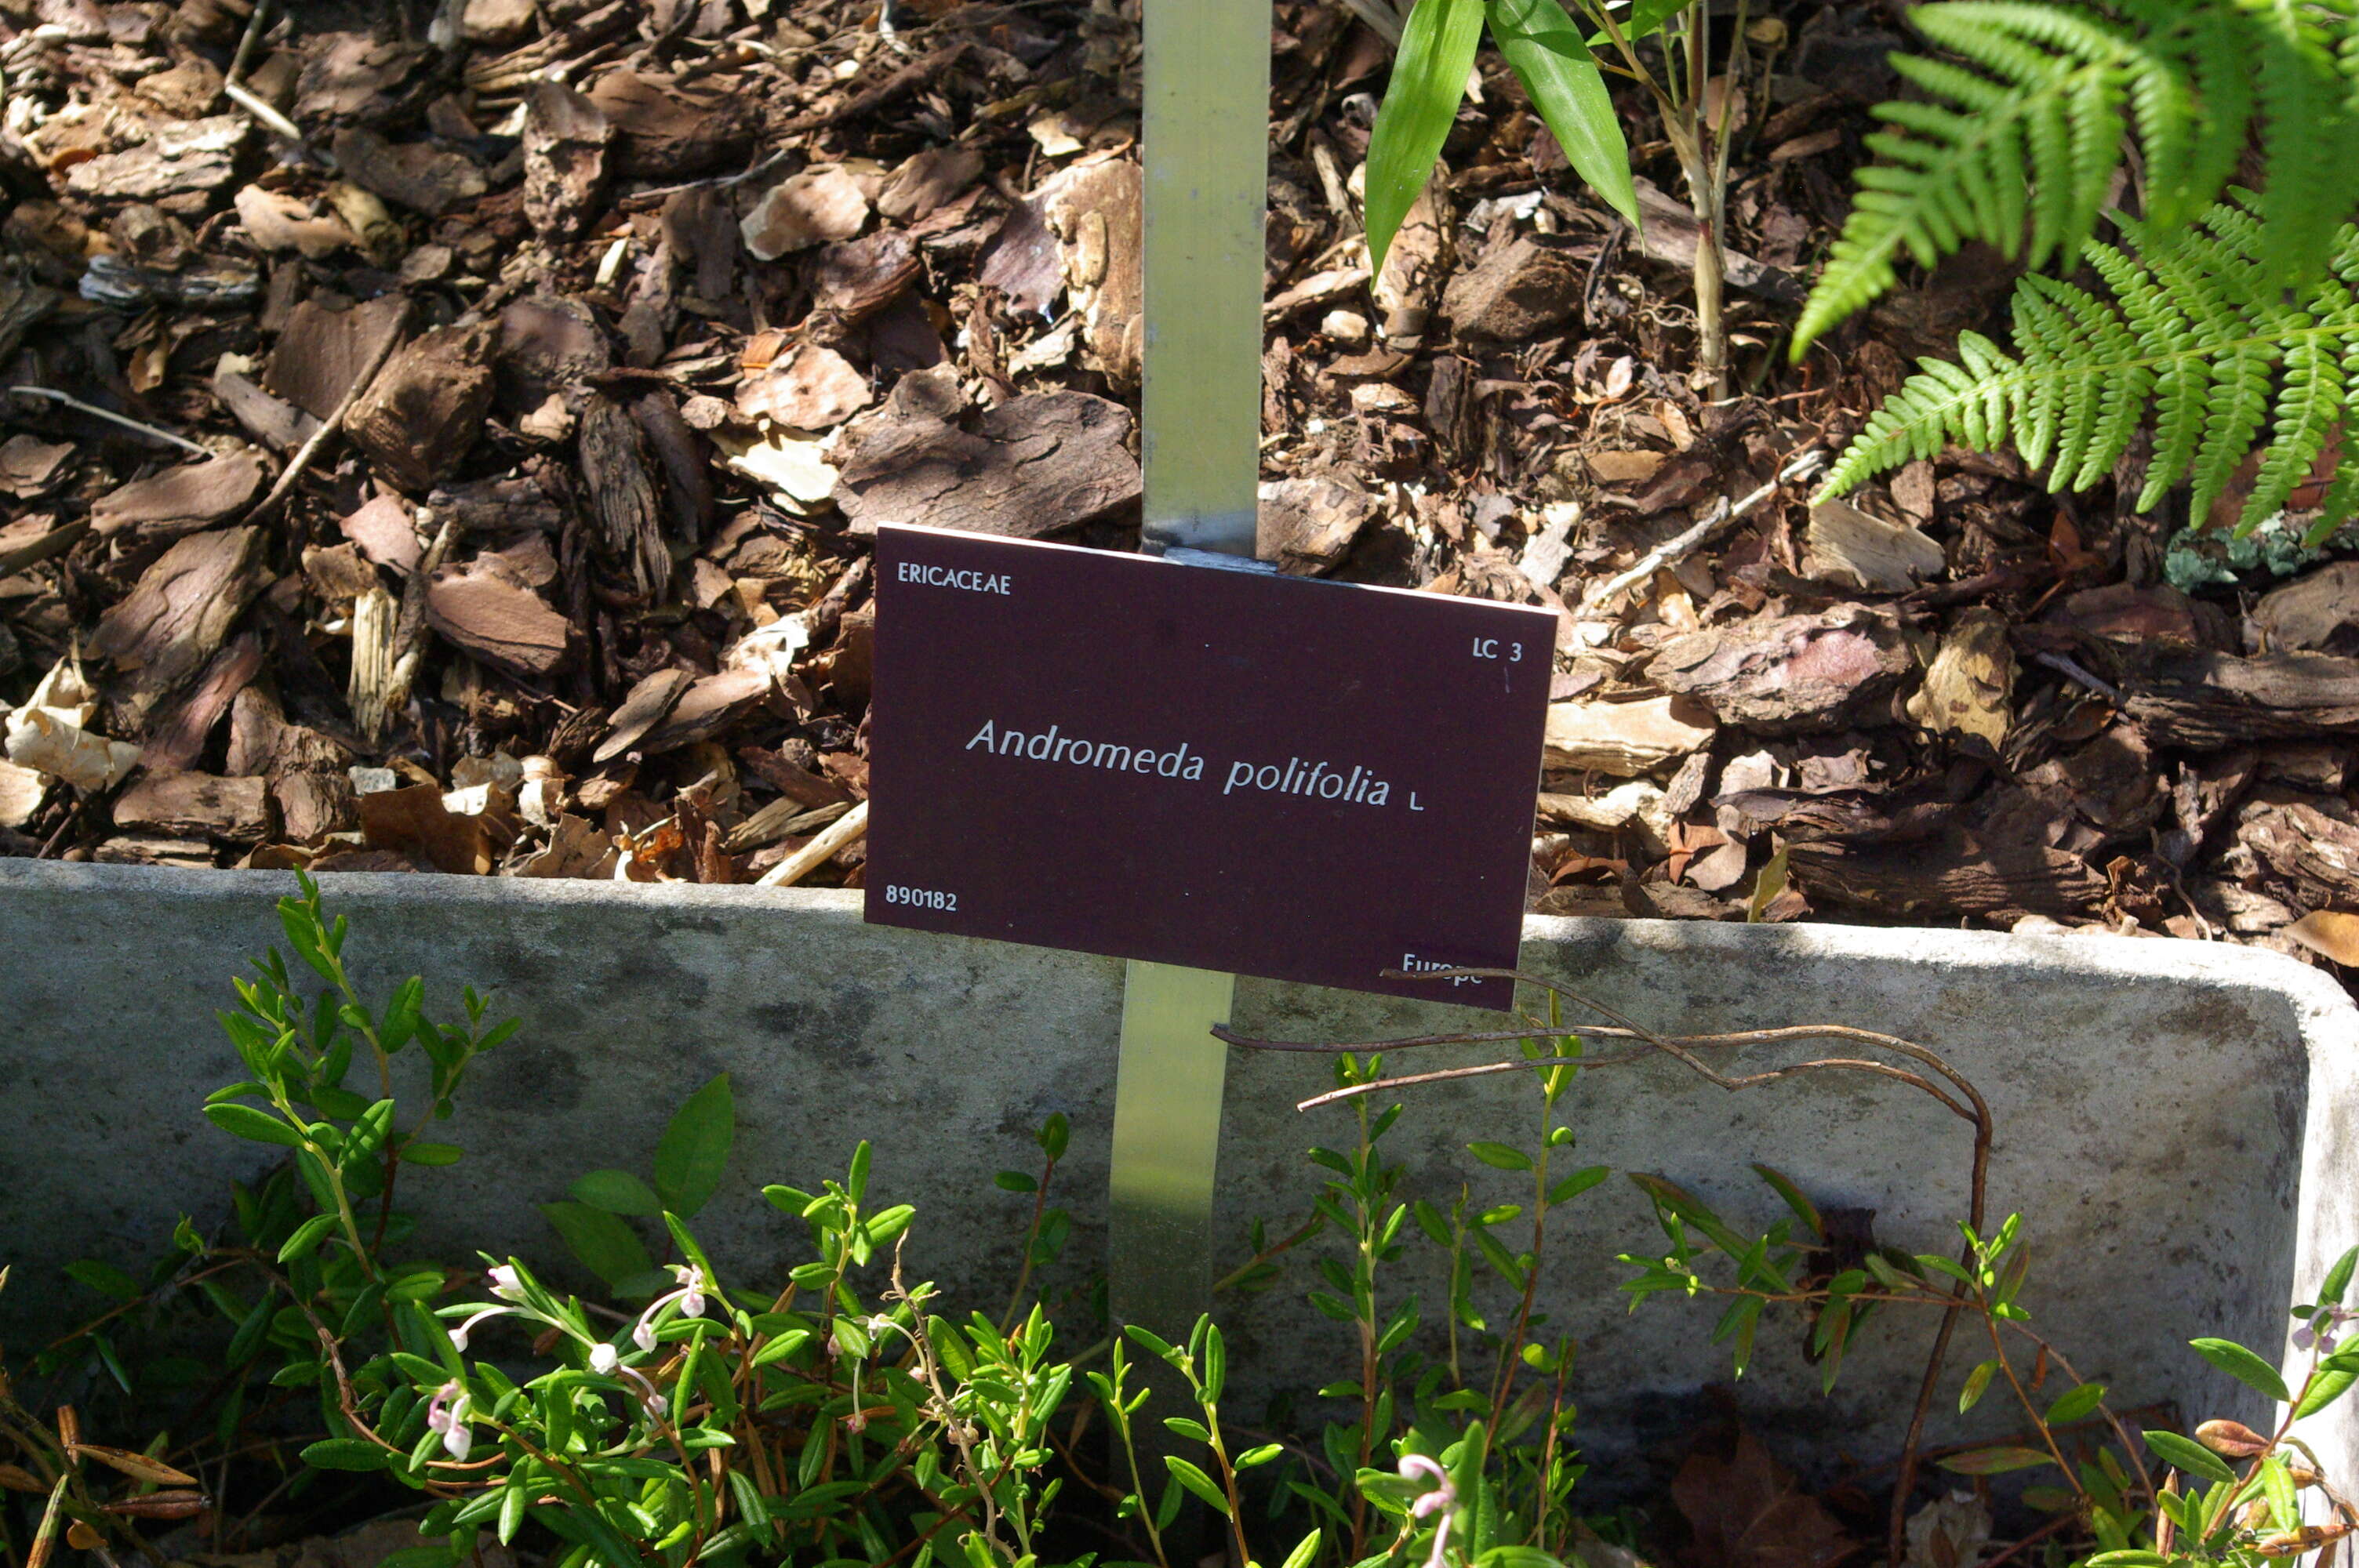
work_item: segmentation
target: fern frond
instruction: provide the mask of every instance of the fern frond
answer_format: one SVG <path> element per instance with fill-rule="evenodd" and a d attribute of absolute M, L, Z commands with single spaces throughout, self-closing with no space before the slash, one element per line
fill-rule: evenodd
<path fill-rule="evenodd" d="M 1939 0 L 1911 13 L 1919 32 L 1955 60 L 1896 55 L 1891 63 L 1923 96 L 1875 110 L 1887 127 L 1866 140 L 1878 160 L 1858 170 L 1855 203 L 1798 324 L 1792 351 L 1798 359 L 1816 338 L 1895 285 L 1904 256 L 1928 267 L 1973 240 L 2036 266 L 2081 254 L 2115 187 L 2130 144 L 2142 151 L 2144 211 L 2158 225 L 2185 224 L 2220 198 L 2251 137 L 2257 134 L 2265 171 L 2258 215 L 2267 263 L 2297 286 L 2319 275 L 2338 226 L 2359 202 L 2359 13 L 2347 0 L 2296 7 L 2277 0 L 2116 0 L 2105 9 L 2031 0 Z"/>
<path fill-rule="evenodd" d="M 2290 300 L 2271 264 L 2264 197 L 2241 189 L 2184 230 L 2118 218 L 2123 243 L 2088 243 L 2083 257 L 2104 284 L 2107 297 L 2058 279 L 2031 276 L 2018 283 L 2012 306 L 2014 354 L 1975 333 L 1961 334 L 1958 362 L 1930 360 L 1872 417 L 1831 470 L 1821 494 L 1837 494 L 1881 470 L 1937 453 L 1950 442 L 1982 450 L 2012 444 L 2054 491 L 2085 489 L 2112 471 L 2149 413 L 2155 423 L 2154 453 L 2138 506 L 2150 507 L 2180 480 L 2190 481 L 2192 515 L 2202 519 L 2258 443 L 2262 458 L 2236 527 L 2245 533 L 2282 510 L 2338 435 L 2348 394 L 2359 388 L 2359 229 L 2345 223 L 2332 236 L 2327 274 Z M 2328 490 L 2321 529 L 2331 534 L 2359 503 L 2359 441 L 2346 442 Z"/>

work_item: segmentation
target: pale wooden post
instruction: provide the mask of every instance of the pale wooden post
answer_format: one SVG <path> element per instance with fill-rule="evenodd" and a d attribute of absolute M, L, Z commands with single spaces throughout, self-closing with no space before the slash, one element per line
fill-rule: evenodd
<path fill-rule="evenodd" d="M 1255 550 L 1261 397 L 1261 323 L 1272 0 L 1145 0 L 1145 534 L 1149 549 L 1211 551 L 1250 557 Z M 1225 1066 L 1224 1049 L 1209 1033 L 1229 1018 L 1234 976 L 1132 960 L 1127 967 L 1111 1160 L 1109 1290 L 1114 1316 L 1176 1341 L 1210 1305 L 1212 1201 Z"/>

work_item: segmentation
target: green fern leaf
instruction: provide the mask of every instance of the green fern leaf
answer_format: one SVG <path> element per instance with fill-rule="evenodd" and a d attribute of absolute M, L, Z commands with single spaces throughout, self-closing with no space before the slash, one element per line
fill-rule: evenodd
<path fill-rule="evenodd" d="M 2298 289 L 2321 275 L 2337 227 L 2359 203 L 2359 9 L 2347 2 L 2299 7 L 2262 0 L 2116 0 L 2107 8 L 2012 0 L 1940 0 L 1911 13 L 1919 31 L 1952 59 L 1894 56 L 1892 65 L 1923 97 L 1875 110 L 1886 126 L 1866 142 L 1877 160 L 1858 170 L 1855 202 L 1797 326 L 1792 352 L 1798 360 L 1819 336 L 1895 285 L 1904 258 L 1926 267 L 1973 241 L 2038 267 L 2082 254 L 2121 180 L 2125 149 L 2135 144 L 2142 155 L 2137 195 L 2153 223 L 2176 227 L 2192 221 L 2220 197 L 2256 134 L 2265 171 L 2256 214 L 2265 264 Z"/>
<path fill-rule="evenodd" d="M 2014 353 L 1974 333 L 1961 334 L 1957 362 L 1929 360 L 1871 418 L 1831 470 L 1821 494 L 1840 493 L 1876 472 L 1936 453 L 1951 442 L 1984 451 L 2012 444 L 2054 491 L 2087 488 L 2114 470 L 2148 416 L 2155 423 L 2153 451 L 2138 506 L 2149 507 L 2180 481 L 2190 482 L 2191 515 L 2202 519 L 2257 446 L 2261 458 L 2237 525 L 2245 533 L 2282 510 L 2338 438 L 2347 395 L 2359 387 L 2359 228 L 2345 224 L 2333 234 L 2329 273 L 2291 300 L 2274 269 L 2263 197 L 2240 189 L 2190 228 L 2174 231 L 2118 217 L 2123 244 L 2088 243 L 2082 255 L 2106 288 L 2104 297 L 2068 282 L 2035 276 L 2018 283 L 2012 308 Z M 2317 537 L 2331 532 L 2359 505 L 2359 460 L 2346 446 L 2336 460 Z"/>

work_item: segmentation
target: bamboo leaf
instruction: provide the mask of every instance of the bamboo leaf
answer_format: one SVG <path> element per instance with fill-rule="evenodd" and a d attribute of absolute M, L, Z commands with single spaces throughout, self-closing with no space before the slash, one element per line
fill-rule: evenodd
<path fill-rule="evenodd" d="M 1484 23 L 1483 0 L 1419 0 L 1408 20 L 1372 135 L 1366 163 L 1364 212 L 1372 270 L 1381 276 L 1386 252 L 1431 172 L 1460 105 Z"/>
<path fill-rule="evenodd" d="M 1641 223 L 1627 145 L 1599 69 L 1587 43 L 1557 0 L 1489 0 L 1489 19 L 1494 38 L 1576 172 L 1603 200 L 1636 228 Z"/>

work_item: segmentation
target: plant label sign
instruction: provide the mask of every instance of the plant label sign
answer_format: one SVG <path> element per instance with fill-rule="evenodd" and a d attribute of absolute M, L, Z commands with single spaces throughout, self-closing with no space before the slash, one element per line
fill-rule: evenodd
<path fill-rule="evenodd" d="M 1386 980 L 1385 970 L 1513 966 L 1517 955 L 1556 622 L 1546 611 L 910 526 L 878 529 L 865 918 L 873 923 L 1503 1009 L 1513 993 L 1506 980 Z"/>

